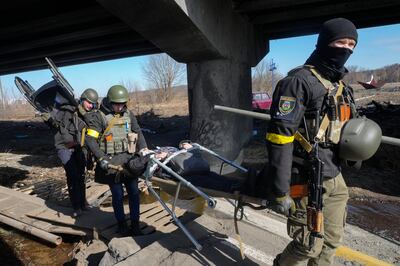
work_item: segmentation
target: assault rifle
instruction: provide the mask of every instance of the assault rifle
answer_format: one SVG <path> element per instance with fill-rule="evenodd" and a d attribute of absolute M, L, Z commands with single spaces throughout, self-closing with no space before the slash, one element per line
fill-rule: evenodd
<path fill-rule="evenodd" d="M 321 231 L 323 220 L 322 207 L 323 209 L 323 191 L 324 193 L 323 184 L 323 163 L 319 157 L 319 145 L 318 140 L 312 140 L 312 148 L 309 154 L 308 166 L 308 170 L 311 177 L 309 181 L 307 195 L 308 195 L 307 216 L 307 223 L 309 231 L 311 232 L 309 240 L 309 245 L 310 249 L 314 246 L 316 237 L 321 238 L 322 236 Z M 253 112 L 230 107 L 215 105 L 214 109 L 233 113 L 252 117 L 258 119 L 270 121 L 272 117 L 268 114 Z M 400 146 L 400 139 L 384 136 L 382 136 L 381 143 L 398 146 Z M 319 128 L 319 111 L 316 112 L 316 128 Z"/>
<path fill-rule="evenodd" d="M 307 225 L 310 232 L 309 243 L 309 247 L 310 249 L 314 246 L 315 242 L 315 238 L 322 238 L 321 230 L 323 221 L 323 215 L 322 211 L 323 205 L 323 167 L 324 163 L 322 161 L 319 157 L 319 140 L 314 140 L 313 146 L 312 150 L 309 155 L 308 166 L 309 175 L 311 178 L 308 182 L 308 193 L 307 216 Z M 316 128 L 319 128 L 320 118 L 319 111 L 315 111 Z"/>

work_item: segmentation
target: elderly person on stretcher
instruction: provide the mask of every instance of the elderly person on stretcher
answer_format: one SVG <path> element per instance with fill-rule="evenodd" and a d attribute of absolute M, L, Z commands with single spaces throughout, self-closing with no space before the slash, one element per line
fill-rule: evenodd
<path fill-rule="evenodd" d="M 144 150 L 134 155 L 127 163 L 122 165 L 124 167 L 118 166 L 120 170 L 127 170 L 135 176 L 146 175 L 151 175 L 163 179 L 176 181 L 175 177 L 164 168 L 168 168 L 191 183 L 195 186 L 230 193 L 241 191 L 244 192 L 247 180 L 247 174 L 241 179 L 224 176 L 211 171 L 209 163 L 203 158 L 203 153 L 210 153 L 215 156 L 214 152 L 205 148 L 198 144 L 186 140 L 179 143 L 179 149 L 174 147 L 159 147 L 154 150 Z M 149 161 L 154 167 L 149 167 Z M 225 163 L 230 163 L 226 158 Z M 246 172 L 248 170 L 241 167 Z"/>

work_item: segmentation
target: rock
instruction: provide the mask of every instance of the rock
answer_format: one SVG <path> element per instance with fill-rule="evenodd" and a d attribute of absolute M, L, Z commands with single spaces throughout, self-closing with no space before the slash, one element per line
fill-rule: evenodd
<path fill-rule="evenodd" d="M 92 241 L 79 247 L 79 252 L 76 253 L 74 257 L 77 266 L 96 265 L 98 264 L 104 253 L 107 249 L 107 247 L 102 241 L 98 240 L 92 240 Z"/>
<path fill-rule="evenodd" d="M 108 250 L 107 252 L 101 261 L 99 265 L 103 265 L 104 266 L 109 265 L 113 265 L 123 260 L 139 251 L 141 248 L 132 237 L 126 237 L 122 238 L 114 238 L 109 242 L 108 246 Z"/>

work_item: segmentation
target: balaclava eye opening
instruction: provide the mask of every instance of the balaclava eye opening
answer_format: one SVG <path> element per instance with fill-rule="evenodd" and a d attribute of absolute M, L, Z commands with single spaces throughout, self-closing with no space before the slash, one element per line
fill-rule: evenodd
<path fill-rule="evenodd" d="M 325 77 L 334 82 L 335 82 L 343 78 L 347 71 L 344 66 L 353 51 L 347 48 L 331 47 L 328 45 L 337 39 L 347 38 L 355 40 L 357 44 L 358 34 L 355 25 L 350 21 L 344 18 L 336 18 L 327 21 L 323 24 L 319 34 L 316 49 L 307 61 L 306 64 L 314 65 Z"/>

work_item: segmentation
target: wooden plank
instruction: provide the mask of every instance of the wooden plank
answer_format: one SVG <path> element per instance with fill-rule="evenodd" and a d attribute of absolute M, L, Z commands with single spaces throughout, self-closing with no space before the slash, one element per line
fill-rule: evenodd
<path fill-rule="evenodd" d="M 3 193 L 0 192 L 0 202 L 5 200 L 9 198 L 11 196 L 9 194 Z"/>
<path fill-rule="evenodd" d="M 228 198 L 233 200 L 237 200 L 240 196 L 242 201 L 254 204 L 261 205 L 265 204 L 265 199 L 261 198 L 258 198 L 241 194 L 238 192 L 229 193 L 229 192 L 220 191 L 207 188 L 197 187 L 209 196 L 214 197 Z M 166 188 L 167 193 L 175 190 L 178 184 L 177 182 L 156 177 L 152 178 L 153 183 L 163 188 Z M 192 191 L 188 187 L 182 186 L 179 198 L 183 198 L 188 195 L 197 195 Z"/>
<path fill-rule="evenodd" d="M 40 198 L 28 195 L 25 194 L 2 186 L 0 186 L 0 193 L 3 194 L 4 194 L 17 198 L 17 201 L 22 200 L 26 201 L 40 205 L 45 205 L 45 200 L 41 199 Z"/>
<path fill-rule="evenodd" d="M 53 225 L 48 228 L 47 229 L 46 231 L 57 234 L 65 234 L 81 236 L 86 236 L 87 234 L 88 233 L 84 230 L 77 229 L 65 226 Z"/>
<path fill-rule="evenodd" d="M 146 210 L 141 213 L 140 223 L 141 229 L 143 234 L 150 234 L 156 231 L 156 230 L 164 233 L 168 233 L 173 231 L 178 228 L 173 222 L 172 218 L 169 214 L 161 205 L 158 201 L 154 203 L 146 204 L 142 209 Z M 110 240 L 114 237 L 121 237 L 117 232 L 117 226 L 116 224 L 108 228 L 99 232 L 104 238 Z M 187 211 L 176 207 L 175 212 L 178 218 Z M 170 207 L 170 203 L 166 205 Z"/>
<path fill-rule="evenodd" d="M 156 229 L 150 227 L 152 226 L 146 226 L 146 225 L 143 221 L 143 216 L 149 216 L 149 213 L 152 212 L 156 211 L 157 214 L 157 212 L 162 210 L 162 207 L 158 201 L 148 204 L 141 204 L 140 206 L 140 210 L 141 222 L 140 224 L 144 231 L 143 233 L 147 234 L 152 232 Z M 117 233 L 117 229 L 116 220 L 114 224 L 107 228 L 103 228 L 99 233 L 105 238 L 109 240 L 113 238 L 114 237 L 122 237 Z M 128 214 L 126 214 L 126 219 L 129 220 L 129 216 L 128 212 L 124 212 Z M 112 211 L 112 207 L 108 207 L 108 209 Z"/>
<path fill-rule="evenodd" d="M 179 228 L 179 227 L 174 224 L 175 223 L 171 223 L 163 227 L 160 231 L 164 233 L 169 233 L 174 231 Z"/>
<path fill-rule="evenodd" d="M 109 186 L 95 183 L 95 184 L 90 185 L 86 190 L 86 198 L 88 203 L 90 204 L 95 201 L 102 195 L 108 191 L 110 190 Z"/>
<path fill-rule="evenodd" d="M 33 210 L 38 209 L 42 209 L 42 206 L 32 203 L 24 201 L 19 201 L 12 205 L 6 210 L 4 210 L 0 211 L 6 214 L 6 215 L 11 216 L 18 218 L 22 216 L 25 216 L 25 214 Z"/>
<path fill-rule="evenodd" d="M 171 216 L 169 215 L 167 216 L 165 216 L 160 219 L 156 221 L 152 224 L 157 230 L 161 231 L 161 228 L 166 225 L 170 223 L 173 220 Z"/>
<path fill-rule="evenodd" d="M 20 201 L 15 197 L 13 197 L 11 196 L 0 202 L 0 212 L 3 212 L 11 208 L 15 208 L 13 207 L 17 206 Z M 24 201 L 22 202 L 26 202 L 28 201 Z"/>
<path fill-rule="evenodd" d="M 46 206 L 42 206 L 42 207 L 32 210 L 24 214 L 27 215 L 28 215 L 28 214 L 33 217 L 34 217 L 34 216 L 46 211 L 48 208 Z"/>
<path fill-rule="evenodd" d="M 152 224 L 157 227 L 156 228 L 157 230 L 162 232 L 164 233 L 168 233 L 173 231 L 177 229 L 178 227 L 179 226 L 175 225 L 171 216 L 167 216 L 159 220 Z M 178 218 L 183 215 L 186 211 L 182 209 L 176 209 L 175 213 Z"/>
<path fill-rule="evenodd" d="M 38 213 L 33 212 L 27 214 L 27 216 L 55 223 L 74 226 L 80 228 L 85 228 L 89 229 L 96 228 L 100 229 L 109 227 L 115 223 L 115 220 L 113 212 L 106 212 L 97 208 L 93 208 L 86 212 L 83 212 L 82 216 L 75 219 L 71 217 L 73 209 L 60 206 L 51 206 L 50 208 L 42 212 Z"/>
<path fill-rule="evenodd" d="M 51 223 L 47 222 L 32 218 L 25 216 L 23 217 L 21 217 L 17 220 L 20 220 L 25 223 L 29 224 L 35 227 L 39 228 L 43 230 L 48 231 L 48 229 L 52 226 L 54 226 Z"/>
<path fill-rule="evenodd" d="M 89 206 L 94 207 L 98 207 L 106 200 L 111 196 L 112 196 L 112 192 L 109 190 L 105 192 L 98 197 L 87 201 L 89 205 Z"/>
<path fill-rule="evenodd" d="M 145 223 L 152 224 L 157 221 L 166 216 L 169 216 L 169 213 L 164 210 L 152 216 L 147 218 Z"/>
<path fill-rule="evenodd" d="M 161 205 L 160 204 L 157 200 L 156 202 L 155 202 L 148 204 L 141 204 L 140 207 L 140 214 L 143 215 L 148 211 Z"/>
<path fill-rule="evenodd" d="M 62 243 L 62 239 L 61 237 L 48 232 L 41 229 L 14 219 L 2 214 L 0 214 L 0 222 L 6 224 L 15 228 L 22 231 L 35 236 L 39 238 L 54 244 L 58 245 Z"/>
<path fill-rule="evenodd" d="M 142 217 L 144 218 L 141 220 L 145 220 L 150 217 L 160 212 L 164 211 L 164 209 L 160 206 L 158 206 L 148 211 L 143 214 L 141 214 L 141 218 Z"/>

